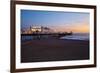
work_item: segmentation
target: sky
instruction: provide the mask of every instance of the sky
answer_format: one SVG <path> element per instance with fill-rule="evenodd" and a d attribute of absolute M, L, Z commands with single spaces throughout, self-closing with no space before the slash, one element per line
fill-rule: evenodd
<path fill-rule="evenodd" d="M 89 31 L 89 25 L 90 15 L 89 13 L 85 13 L 81 12 L 82 13 L 78 12 L 69 12 L 53 11 L 47 11 L 31 10 L 21 10 L 21 29 L 26 29 L 30 27 L 31 26 L 41 26 L 48 27 L 54 30 L 54 31 L 61 32 L 65 32 L 70 31 L 78 33 L 88 33 Z"/>

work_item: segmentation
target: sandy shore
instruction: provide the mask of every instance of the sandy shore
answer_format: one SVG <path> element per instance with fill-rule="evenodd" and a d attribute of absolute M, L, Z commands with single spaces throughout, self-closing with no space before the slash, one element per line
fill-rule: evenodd
<path fill-rule="evenodd" d="M 57 61 L 72 60 L 82 60 L 89 59 L 89 41 L 75 40 L 69 40 L 53 39 L 44 39 L 46 40 L 40 39 L 42 40 L 34 40 L 22 42 L 21 47 L 21 62 L 35 62 L 50 61 Z"/>

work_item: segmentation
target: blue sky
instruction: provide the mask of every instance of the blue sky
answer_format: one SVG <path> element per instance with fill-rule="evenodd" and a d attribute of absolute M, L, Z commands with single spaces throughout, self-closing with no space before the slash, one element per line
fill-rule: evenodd
<path fill-rule="evenodd" d="M 76 26 L 78 25 L 78 29 L 80 26 L 84 26 L 89 27 L 89 13 L 84 13 L 80 12 L 82 13 L 76 12 L 65 12 L 57 11 L 59 12 L 53 11 L 44 11 L 30 10 L 21 10 L 21 29 L 25 28 L 29 28 L 31 26 L 42 26 L 53 27 L 57 28 L 58 26 L 60 30 L 60 26 L 63 30 L 63 28 L 66 29 L 73 28 L 73 27 L 77 28 Z"/>

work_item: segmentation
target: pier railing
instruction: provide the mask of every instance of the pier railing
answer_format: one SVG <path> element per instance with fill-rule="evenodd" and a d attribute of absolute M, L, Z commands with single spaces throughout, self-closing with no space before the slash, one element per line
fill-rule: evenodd
<path fill-rule="evenodd" d="M 67 35 L 72 35 L 72 33 L 66 33 L 68 32 L 64 33 L 66 32 L 62 33 L 39 33 L 27 34 L 21 34 L 22 37 L 26 36 L 24 37 L 28 36 L 26 37 L 30 36 L 36 39 L 47 38 L 60 38 Z"/>

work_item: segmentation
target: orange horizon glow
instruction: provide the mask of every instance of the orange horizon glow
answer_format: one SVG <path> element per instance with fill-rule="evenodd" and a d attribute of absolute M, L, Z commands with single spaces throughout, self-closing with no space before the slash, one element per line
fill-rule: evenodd
<path fill-rule="evenodd" d="M 86 24 L 82 23 L 84 24 L 79 25 L 81 24 L 76 24 L 69 26 L 64 26 L 54 27 L 52 28 L 56 31 L 54 32 L 70 32 L 71 31 L 75 33 L 89 33 L 89 25 L 85 23 Z"/>

